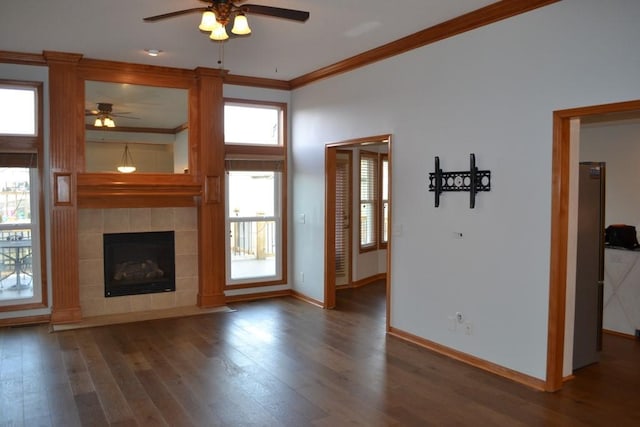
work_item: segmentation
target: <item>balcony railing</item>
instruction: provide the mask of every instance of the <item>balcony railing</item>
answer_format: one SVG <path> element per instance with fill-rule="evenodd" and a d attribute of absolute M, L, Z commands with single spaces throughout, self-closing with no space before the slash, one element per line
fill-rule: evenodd
<path fill-rule="evenodd" d="M 31 230 L 27 229 L 5 229 L 0 231 L 0 300 L 26 298 L 33 296 L 33 280 L 32 249 Z"/>
<path fill-rule="evenodd" d="M 263 259 L 275 255 L 276 251 L 276 219 L 266 218 L 230 218 L 230 235 L 231 243 L 230 245 L 232 258 L 247 258 Z"/>
<path fill-rule="evenodd" d="M 258 277 L 274 276 L 276 272 L 277 238 L 277 219 L 273 217 L 245 217 L 241 218 L 233 217 L 230 221 L 230 253 L 231 257 L 230 276 L 231 280 L 243 280 Z"/>

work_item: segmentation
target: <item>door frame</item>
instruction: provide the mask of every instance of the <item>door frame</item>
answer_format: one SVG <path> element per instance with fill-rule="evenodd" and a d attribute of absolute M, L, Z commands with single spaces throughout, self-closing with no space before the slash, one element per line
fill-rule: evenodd
<path fill-rule="evenodd" d="M 342 141 L 325 145 L 325 255 L 324 273 L 325 279 L 323 307 L 329 309 L 335 308 L 336 302 L 335 257 L 335 213 L 336 209 L 333 191 L 336 185 L 336 150 L 369 145 L 376 143 L 387 143 L 388 150 L 389 186 L 389 206 L 392 207 L 392 143 L 391 134 L 379 135 Z M 386 307 L 386 330 L 389 331 L 390 319 L 390 305 L 391 299 L 390 292 L 392 233 L 389 232 L 387 248 Z M 392 209 L 389 209 L 388 224 L 392 225 Z M 355 221 L 352 214 L 352 227 L 355 227 Z"/>
<path fill-rule="evenodd" d="M 571 167 L 571 121 L 597 115 L 631 112 L 640 110 L 640 100 L 597 105 L 554 111 L 553 116 L 552 179 L 551 227 L 550 256 L 550 272 L 547 349 L 547 365 L 545 387 L 545 391 L 556 391 L 562 389 L 563 377 L 563 366 L 565 346 L 565 312 L 566 308 L 568 255 L 567 250 L 569 237 L 569 201 L 571 193 L 570 173 Z"/>

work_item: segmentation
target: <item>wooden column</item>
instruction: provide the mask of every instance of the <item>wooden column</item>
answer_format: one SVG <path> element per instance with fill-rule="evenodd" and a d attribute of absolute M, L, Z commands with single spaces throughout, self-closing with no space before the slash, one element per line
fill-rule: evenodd
<path fill-rule="evenodd" d="M 79 321 L 82 317 L 79 299 L 79 277 L 78 262 L 76 172 L 77 142 L 77 131 L 83 127 L 83 116 L 79 109 L 83 108 L 82 93 L 78 77 L 78 63 L 83 55 L 45 51 L 44 55 L 49 69 L 50 142 L 49 146 L 50 160 L 51 228 L 51 243 L 52 323 L 65 323 Z"/>
<path fill-rule="evenodd" d="M 201 307 L 213 307 L 225 304 L 224 289 L 226 280 L 225 267 L 225 240 L 227 235 L 225 228 L 224 180 L 225 176 L 224 165 L 223 100 L 223 75 L 220 70 L 201 68 L 197 68 L 195 72 L 198 80 L 198 139 L 200 152 L 198 158 L 199 174 L 203 190 L 198 209 L 199 287 L 197 303 Z"/>

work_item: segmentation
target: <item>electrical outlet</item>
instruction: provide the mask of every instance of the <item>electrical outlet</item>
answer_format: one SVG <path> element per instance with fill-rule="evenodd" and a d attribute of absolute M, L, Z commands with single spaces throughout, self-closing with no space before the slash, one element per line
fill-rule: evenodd
<path fill-rule="evenodd" d="M 300 282 L 303 283 L 304 283 L 305 277 L 304 272 L 300 272 Z"/>
<path fill-rule="evenodd" d="M 465 333 L 467 335 L 472 335 L 473 331 L 473 327 L 472 323 L 467 321 L 464 325 Z"/>
<path fill-rule="evenodd" d="M 458 323 L 463 323 L 464 319 L 462 312 L 456 312 L 456 318 Z"/>

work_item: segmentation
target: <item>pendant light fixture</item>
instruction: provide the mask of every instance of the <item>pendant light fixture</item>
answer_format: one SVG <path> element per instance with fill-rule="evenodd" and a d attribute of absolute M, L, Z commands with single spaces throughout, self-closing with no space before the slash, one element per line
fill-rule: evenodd
<path fill-rule="evenodd" d="M 125 146 L 119 166 L 117 166 L 117 170 L 122 173 L 133 173 L 136 169 L 131 154 L 128 148 L 128 144 L 125 144 Z"/>

